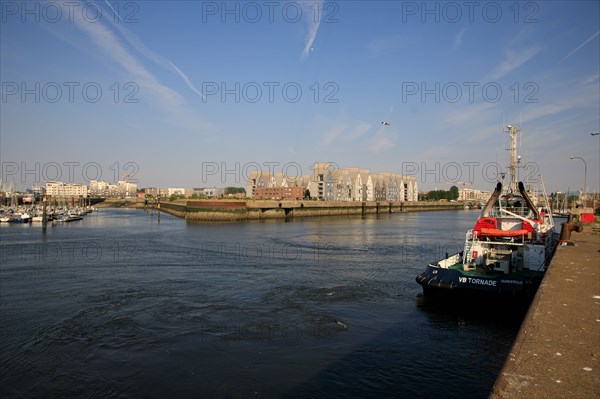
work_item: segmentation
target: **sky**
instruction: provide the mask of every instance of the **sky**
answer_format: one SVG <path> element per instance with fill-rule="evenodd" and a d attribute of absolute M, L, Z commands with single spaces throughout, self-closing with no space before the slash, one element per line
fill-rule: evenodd
<path fill-rule="evenodd" d="M 245 186 L 247 176 L 256 169 L 294 176 L 311 174 L 313 162 L 330 162 L 337 167 L 353 167 L 415 176 L 420 190 L 447 189 L 454 185 L 492 191 L 499 171 L 505 172 L 508 160 L 506 124 L 519 125 L 520 179 L 532 184 L 542 176 L 548 192 L 582 190 L 587 176 L 587 192 L 600 192 L 600 136 L 590 135 L 600 131 L 600 10 L 599 1 L 475 2 L 337 1 L 76 1 L 2 1 L 0 35 L 0 152 L 3 181 L 24 188 L 50 180 L 85 183 L 94 178 L 112 182 L 128 177 L 140 187 L 206 187 Z"/>

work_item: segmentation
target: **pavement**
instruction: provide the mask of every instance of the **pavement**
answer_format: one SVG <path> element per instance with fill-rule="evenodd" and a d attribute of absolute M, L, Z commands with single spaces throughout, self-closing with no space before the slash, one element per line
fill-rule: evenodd
<path fill-rule="evenodd" d="M 581 233 L 572 232 L 570 239 L 573 245 L 559 246 L 524 320 L 516 340 L 490 396 L 491 399 L 506 398 L 600 398 L 600 235 L 595 226 L 587 224 Z"/>

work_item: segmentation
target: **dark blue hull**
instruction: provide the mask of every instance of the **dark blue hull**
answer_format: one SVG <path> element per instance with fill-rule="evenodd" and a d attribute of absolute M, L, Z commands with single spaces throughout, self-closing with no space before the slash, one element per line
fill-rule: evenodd
<path fill-rule="evenodd" d="M 532 276 L 528 276 L 517 273 L 512 273 L 500 275 L 481 276 L 463 273 L 459 270 L 442 268 L 432 265 L 428 265 L 426 270 L 416 277 L 416 282 L 422 285 L 425 295 L 457 295 L 497 297 L 503 297 L 507 296 L 516 297 L 533 297 L 539 286 L 543 277 L 543 273 L 538 273 Z"/>

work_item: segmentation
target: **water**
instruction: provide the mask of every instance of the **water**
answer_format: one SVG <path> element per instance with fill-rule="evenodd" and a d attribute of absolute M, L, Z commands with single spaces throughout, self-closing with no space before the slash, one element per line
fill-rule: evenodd
<path fill-rule="evenodd" d="M 500 316 L 492 309 L 450 306 L 424 301 L 414 277 L 423 270 L 427 262 L 461 249 L 465 232 L 475 222 L 477 211 L 415 213 L 343 218 L 312 218 L 288 223 L 194 224 L 163 214 L 160 222 L 140 210 L 103 210 L 80 221 L 51 227 L 43 235 L 39 225 L 0 225 L 1 242 L 0 291 L 0 391 L 1 397 L 129 397 L 284 398 L 487 397 L 516 335 L 522 315 L 512 312 Z"/>

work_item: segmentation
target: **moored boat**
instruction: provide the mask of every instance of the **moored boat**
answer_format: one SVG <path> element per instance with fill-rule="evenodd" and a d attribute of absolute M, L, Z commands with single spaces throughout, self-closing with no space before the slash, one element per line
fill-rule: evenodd
<path fill-rule="evenodd" d="M 31 215 L 28 213 L 24 212 L 22 213 L 15 213 L 15 214 L 12 220 L 13 223 L 27 223 L 31 222 Z"/>
<path fill-rule="evenodd" d="M 503 296 L 520 296 L 533 297 L 541 281 L 555 249 L 557 242 L 552 215 L 539 208 L 529 196 L 522 182 L 516 182 L 516 137 L 517 129 L 509 125 L 511 149 L 510 186 L 503 192 L 503 184 L 499 182 L 481 212 L 480 216 L 472 229 L 466 232 L 464 248 L 461 252 L 429 264 L 424 272 L 416 277 L 416 282 L 422 285 L 425 294 L 435 294 Z"/>

